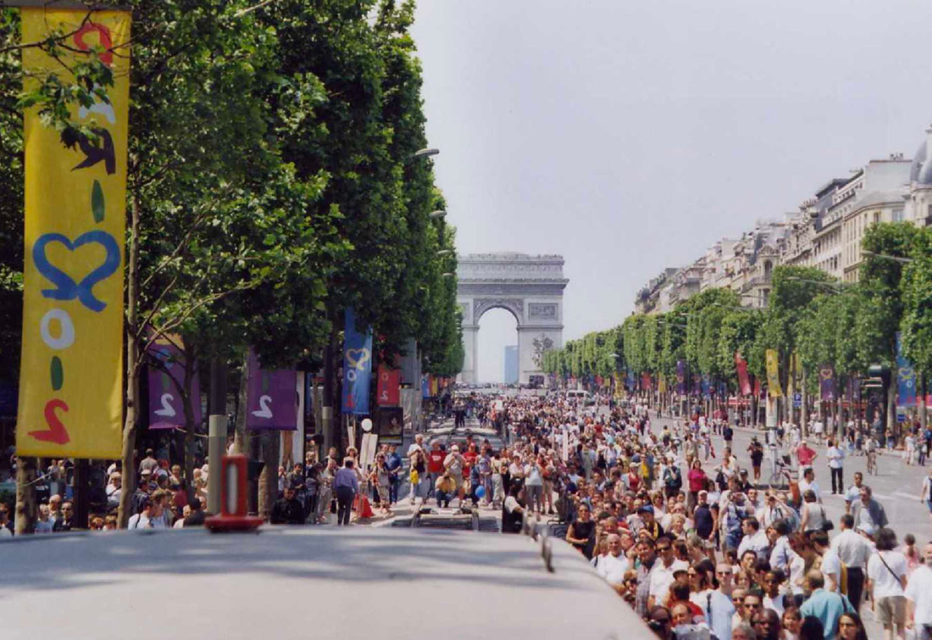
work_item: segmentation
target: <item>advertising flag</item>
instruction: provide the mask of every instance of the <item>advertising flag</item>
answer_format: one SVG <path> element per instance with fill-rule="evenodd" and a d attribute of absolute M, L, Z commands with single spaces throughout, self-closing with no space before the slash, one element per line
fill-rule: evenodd
<path fill-rule="evenodd" d="M 915 371 L 911 362 L 902 353 L 901 337 L 899 332 L 896 333 L 896 361 L 898 372 L 898 406 L 913 407 L 917 405 L 917 384 Z"/>
<path fill-rule="evenodd" d="M 783 396 L 779 378 L 779 364 L 777 351 L 773 349 L 767 349 L 765 354 L 766 360 L 766 371 L 769 397 L 776 398 Z"/>
<path fill-rule="evenodd" d="M 401 373 L 400 369 L 393 369 L 381 364 L 378 369 L 377 392 L 377 402 L 378 406 L 398 406 L 400 403 L 400 387 Z"/>
<path fill-rule="evenodd" d="M 701 376 L 701 393 L 703 397 L 708 398 L 711 394 L 711 382 L 710 378 L 707 373 Z"/>
<path fill-rule="evenodd" d="M 429 376 L 425 374 L 421 376 L 421 388 L 422 398 L 426 399 L 430 398 L 430 391 Z"/>
<path fill-rule="evenodd" d="M 735 360 L 739 385 L 739 393 L 744 396 L 750 395 L 752 390 L 747 368 L 747 362 L 739 352 L 735 352 Z"/>
<path fill-rule="evenodd" d="M 342 412 L 346 414 L 364 415 L 369 414 L 369 394 L 371 373 L 372 333 L 367 327 L 361 334 L 357 329 L 355 319 L 355 313 L 353 309 L 347 309 L 345 314 Z"/>
<path fill-rule="evenodd" d="M 819 371 L 821 400 L 827 402 L 833 402 L 835 399 L 835 390 L 834 371 L 832 365 L 827 363 L 820 367 Z"/>
<path fill-rule="evenodd" d="M 676 388 L 676 392 L 681 395 L 686 395 L 686 365 L 684 361 L 681 360 L 676 363 L 676 379 L 677 383 Z"/>
<path fill-rule="evenodd" d="M 46 47 L 28 47 L 21 50 L 25 90 L 30 91 L 46 78 L 57 76 L 66 84 L 75 80 L 68 69 L 91 59 L 92 49 L 112 71 L 113 86 L 93 87 L 108 97 L 76 109 L 73 116 L 95 134 L 79 136 L 69 147 L 62 143 L 60 132 L 42 121 L 38 106 L 26 109 L 24 121 L 25 205 L 25 241 L 22 351 L 16 441 L 17 455 L 50 457 L 118 458 L 122 450 L 123 346 L 123 262 L 129 86 L 130 14 L 124 11 L 61 10 L 45 6 L 21 9 L 23 43 L 46 41 L 54 32 L 68 34 L 51 57 Z"/>
<path fill-rule="evenodd" d="M 184 345 L 180 336 L 168 336 L 156 340 L 148 346 L 149 355 L 159 363 L 148 367 L 149 430 L 185 428 L 185 414 L 183 400 L 178 390 L 180 385 L 189 395 L 193 413 L 193 421 L 195 425 L 200 424 L 202 419 L 199 383 L 196 367 L 193 372 L 191 379 L 187 381 L 184 355 L 180 347 Z"/>
<path fill-rule="evenodd" d="M 297 430 L 297 372 L 293 370 L 263 370 L 258 358 L 254 351 L 250 349 L 248 367 L 246 428 L 256 430 L 262 429 Z"/>

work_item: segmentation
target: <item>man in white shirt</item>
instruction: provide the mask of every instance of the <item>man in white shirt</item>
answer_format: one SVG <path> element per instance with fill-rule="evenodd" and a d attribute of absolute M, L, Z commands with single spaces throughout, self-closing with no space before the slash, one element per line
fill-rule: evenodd
<path fill-rule="evenodd" d="M 656 541 L 656 551 L 660 561 L 654 564 L 650 574 L 648 607 L 663 603 L 674 580 L 674 573 L 681 570 L 688 570 L 689 565 L 686 561 L 676 560 L 671 539 L 666 536 L 660 536 Z"/>
<path fill-rule="evenodd" d="M 854 484 L 845 491 L 844 497 L 846 508 L 846 513 L 850 513 L 852 504 L 860 500 L 860 492 L 863 481 L 863 474 L 859 471 L 854 473 Z"/>
<path fill-rule="evenodd" d="M 839 592 L 839 585 L 842 571 L 840 558 L 837 552 L 830 548 L 828 535 L 825 531 L 817 530 L 809 534 L 810 540 L 816 551 L 821 557 L 821 570 L 825 579 L 825 589 L 834 592 Z"/>
<path fill-rule="evenodd" d="M 932 640 L 932 565 L 932 542 L 924 548 L 925 564 L 918 567 L 911 573 L 905 592 L 908 604 L 907 619 L 907 628 L 914 627 L 917 631 L 917 639 L 922 640 Z"/>
<path fill-rule="evenodd" d="M 834 441 L 830 438 L 827 443 L 828 447 L 827 452 L 827 457 L 831 475 L 832 494 L 844 494 L 843 471 L 844 450 Z"/>
<path fill-rule="evenodd" d="M 753 517 L 749 517 L 742 521 L 742 529 L 744 534 L 738 547 L 737 554 L 737 558 L 742 558 L 746 551 L 752 551 L 756 553 L 759 559 L 766 559 L 770 544 L 765 531 L 761 530 L 759 521 Z"/>
<path fill-rule="evenodd" d="M 811 489 L 816 495 L 817 502 L 821 504 L 822 500 L 820 488 L 814 477 L 814 470 L 810 467 L 804 471 L 803 478 L 799 483 L 799 490 L 801 495 L 805 494 L 806 491 Z"/>
<path fill-rule="evenodd" d="M 608 534 L 607 539 L 608 547 L 609 551 L 608 555 L 600 557 L 597 567 L 597 573 L 605 579 L 616 591 L 620 591 L 623 587 L 624 575 L 630 566 L 627 557 L 622 553 L 622 547 L 620 535 L 615 534 Z"/>
<path fill-rule="evenodd" d="M 837 553 L 841 562 L 847 569 L 847 595 L 852 605 L 858 610 L 860 604 L 863 591 L 865 572 L 868 560 L 873 552 L 873 546 L 869 540 L 853 530 L 854 524 L 853 517 L 849 514 L 843 514 L 839 521 L 841 531 L 831 542 L 831 549 Z"/>

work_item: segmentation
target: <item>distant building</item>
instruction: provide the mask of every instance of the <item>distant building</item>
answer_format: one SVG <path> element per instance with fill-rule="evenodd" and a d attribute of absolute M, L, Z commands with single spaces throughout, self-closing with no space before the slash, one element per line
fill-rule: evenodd
<path fill-rule="evenodd" d="M 519 372 L 518 349 L 518 345 L 508 345 L 504 347 L 504 384 L 516 384 L 519 380 Z"/>

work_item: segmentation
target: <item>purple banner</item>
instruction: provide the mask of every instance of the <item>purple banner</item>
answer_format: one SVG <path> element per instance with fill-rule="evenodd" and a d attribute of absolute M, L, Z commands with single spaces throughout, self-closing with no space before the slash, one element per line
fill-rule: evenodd
<path fill-rule="evenodd" d="M 248 429 L 297 430 L 297 379 L 296 372 L 292 370 L 262 370 L 259 360 L 254 351 L 250 349 L 249 356 L 249 376 L 247 384 L 247 404 L 246 425 Z"/>
<path fill-rule="evenodd" d="M 834 373 L 832 365 L 826 364 L 819 368 L 821 398 L 823 402 L 831 402 L 835 400 L 835 388 Z"/>
<path fill-rule="evenodd" d="M 677 383 L 676 388 L 676 392 L 681 395 L 685 395 L 686 391 L 686 366 L 684 361 L 681 360 L 676 363 L 676 379 Z"/>
<path fill-rule="evenodd" d="M 149 429 L 172 429 L 185 427 L 185 415 L 183 401 L 176 382 L 190 394 L 194 424 L 200 424 L 202 419 L 199 383 L 196 366 L 190 382 L 185 380 L 185 371 L 184 354 L 174 342 L 164 338 L 151 343 L 148 349 L 149 355 L 160 363 L 158 366 L 149 366 L 148 371 Z M 180 342 L 180 338 L 175 338 L 175 342 Z"/>

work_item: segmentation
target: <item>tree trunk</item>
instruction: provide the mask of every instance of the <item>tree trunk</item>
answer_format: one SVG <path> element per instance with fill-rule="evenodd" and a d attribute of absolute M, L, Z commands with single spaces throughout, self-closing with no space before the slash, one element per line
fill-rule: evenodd
<path fill-rule="evenodd" d="M 15 532 L 16 536 L 33 533 L 37 517 L 36 492 L 35 488 L 36 472 L 36 458 L 27 457 L 17 457 L 17 466 L 15 520 Z"/>
<path fill-rule="evenodd" d="M 921 396 L 918 404 L 920 413 L 920 425 L 924 433 L 927 426 L 926 403 L 926 377 L 924 373 L 919 373 L 919 387 Z"/>
<path fill-rule="evenodd" d="M 330 447 L 339 447 L 340 440 L 339 427 L 334 417 L 334 378 L 335 374 L 334 361 L 334 353 L 336 338 L 336 324 L 332 323 L 328 343 L 324 351 L 324 370 L 323 393 L 322 420 L 323 434 L 325 439 L 324 447 L 328 452 Z"/>
<path fill-rule="evenodd" d="M 887 420 L 886 424 L 887 428 L 887 436 L 893 435 L 898 443 L 900 435 L 896 418 L 896 397 L 897 389 L 896 382 L 898 379 L 898 372 L 897 367 L 893 366 L 890 373 L 890 380 L 887 390 Z"/>
<path fill-rule="evenodd" d="M 200 398 L 192 398 L 190 393 L 191 385 L 187 384 L 187 389 L 178 389 L 182 399 L 185 416 L 185 430 L 183 440 L 185 488 L 189 504 L 195 496 L 195 489 L 193 480 L 194 460 L 194 442 L 196 425 L 194 419 L 194 402 L 200 403 Z M 189 347 L 185 341 L 184 357 L 185 375 L 185 381 L 191 381 L 195 373 L 196 354 L 193 348 Z"/>
<path fill-rule="evenodd" d="M 140 216 L 138 195 L 134 193 L 130 209 L 131 219 L 131 230 L 128 245 L 126 328 L 126 361 L 125 365 L 127 373 L 125 395 L 125 413 L 122 448 L 122 487 L 118 515 L 118 526 L 125 529 L 130 515 L 131 498 L 136 488 L 135 450 L 137 429 L 137 405 L 139 393 L 139 346 L 136 338 L 138 303 L 137 296 L 139 229 Z"/>
<path fill-rule="evenodd" d="M 808 402 L 808 394 L 806 373 L 805 368 L 802 368 L 801 396 L 800 423 L 801 433 L 803 437 L 808 437 L 808 423 L 809 419 Z"/>
<path fill-rule="evenodd" d="M 248 411 L 248 401 L 247 397 L 249 372 L 249 359 L 248 354 L 244 357 L 241 371 L 240 382 L 238 392 L 238 399 L 239 409 L 237 412 L 234 428 L 234 451 L 238 454 L 245 454 L 250 451 L 249 442 L 249 434 L 246 428 L 246 418 Z"/>
<path fill-rule="evenodd" d="M 259 482 L 258 511 L 260 517 L 268 519 L 273 505 L 278 496 L 278 466 L 280 435 L 278 431 L 270 430 L 264 430 L 258 438 L 261 456 L 264 465 Z"/>

